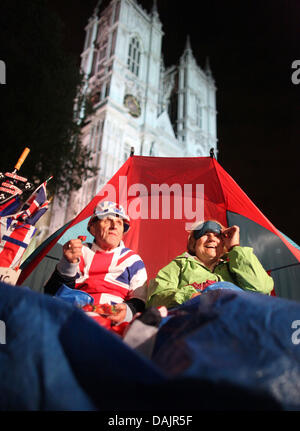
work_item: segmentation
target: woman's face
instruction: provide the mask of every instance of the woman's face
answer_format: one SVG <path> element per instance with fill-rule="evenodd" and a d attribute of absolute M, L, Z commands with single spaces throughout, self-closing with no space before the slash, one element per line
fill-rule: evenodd
<path fill-rule="evenodd" d="M 224 243 L 221 234 L 216 233 L 208 231 L 198 239 L 195 241 L 194 248 L 197 258 L 206 265 L 214 263 L 218 261 L 220 257 L 224 254 Z"/>

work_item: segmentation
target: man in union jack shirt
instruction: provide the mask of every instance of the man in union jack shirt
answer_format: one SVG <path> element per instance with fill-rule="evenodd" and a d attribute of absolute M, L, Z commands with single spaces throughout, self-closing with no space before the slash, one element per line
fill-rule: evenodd
<path fill-rule="evenodd" d="M 146 288 L 147 273 L 141 257 L 131 250 L 125 247 L 122 240 L 123 234 L 127 232 L 130 226 L 130 220 L 123 207 L 113 202 L 105 201 L 97 205 L 88 224 L 88 230 L 94 237 L 94 242 L 90 244 L 83 244 L 81 239 L 74 239 L 67 242 L 63 247 L 63 256 L 44 289 L 45 293 L 54 295 L 62 284 L 74 289 L 78 289 L 87 293 L 94 298 L 94 304 L 114 304 L 118 312 L 110 317 L 114 324 L 131 321 L 135 313 L 144 311 L 147 293 Z"/>

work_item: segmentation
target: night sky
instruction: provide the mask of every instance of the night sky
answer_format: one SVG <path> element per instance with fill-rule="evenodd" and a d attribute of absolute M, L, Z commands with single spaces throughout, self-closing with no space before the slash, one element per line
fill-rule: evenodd
<path fill-rule="evenodd" d="M 300 162 L 299 155 L 300 85 L 293 84 L 291 77 L 293 73 L 292 64 L 294 60 L 300 59 L 300 2 L 296 0 L 262 0 L 227 1 L 219 0 L 199 1 L 157 0 L 157 6 L 165 34 L 163 40 L 163 54 L 166 66 L 177 64 L 186 44 L 187 33 L 190 35 L 192 51 L 199 66 L 204 67 L 208 55 L 217 90 L 217 130 L 219 154 L 218 161 L 233 178 L 271 222 L 281 231 L 300 244 L 299 210 L 299 180 Z M 84 27 L 98 0 L 49 0 L 50 5 L 60 16 L 64 23 L 65 47 L 79 57 L 84 43 Z M 152 6 L 152 0 L 140 0 L 139 3 L 149 12 Z M 101 8 L 109 2 L 103 1 Z"/>

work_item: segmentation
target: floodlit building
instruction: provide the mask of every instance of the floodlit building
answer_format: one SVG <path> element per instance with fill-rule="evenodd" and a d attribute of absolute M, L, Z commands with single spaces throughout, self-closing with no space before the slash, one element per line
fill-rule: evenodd
<path fill-rule="evenodd" d="M 84 183 L 79 191 L 72 193 L 65 205 L 54 200 L 52 209 L 50 234 L 79 213 L 108 180 L 112 177 L 129 156 L 132 148 L 135 155 L 173 157 L 209 156 L 212 148 L 217 158 L 216 103 L 216 89 L 214 80 L 208 63 L 203 71 L 197 64 L 193 54 L 189 37 L 177 65 L 165 68 L 162 51 L 163 26 L 158 14 L 155 0 L 151 13 L 146 12 L 136 0 L 112 0 L 104 10 L 100 10 L 100 1 L 96 7 L 86 26 L 86 36 L 83 51 L 81 55 L 81 66 L 87 79 L 86 93 L 90 95 L 93 107 L 93 114 L 85 118 L 82 131 L 83 135 L 82 143 L 92 151 L 93 157 L 92 163 L 99 167 L 98 175 Z"/>

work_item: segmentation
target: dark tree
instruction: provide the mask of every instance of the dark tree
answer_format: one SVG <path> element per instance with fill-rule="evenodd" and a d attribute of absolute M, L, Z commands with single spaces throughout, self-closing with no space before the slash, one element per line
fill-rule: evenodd
<path fill-rule="evenodd" d="M 91 155 L 80 145 L 80 126 L 74 117 L 74 101 L 82 85 L 82 77 L 79 70 L 78 59 L 70 55 L 63 46 L 63 27 L 61 21 L 50 8 L 46 0 L 1 0 L 0 9 L 0 25 L 1 33 L 0 60 L 4 60 L 6 67 L 6 85 L 0 85 L 0 120 L 1 146 L 0 171 L 11 171 L 24 148 L 29 147 L 31 151 L 19 173 L 38 183 L 53 175 L 53 179 L 49 184 L 50 190 L 58 192 L 63 195 L 71 190 L 78 189 L 85 178 L 94 174 L 96 169 L 87 167 Z"/>

